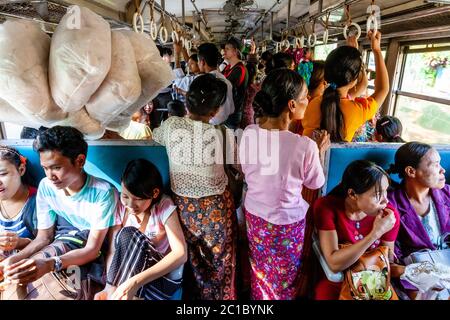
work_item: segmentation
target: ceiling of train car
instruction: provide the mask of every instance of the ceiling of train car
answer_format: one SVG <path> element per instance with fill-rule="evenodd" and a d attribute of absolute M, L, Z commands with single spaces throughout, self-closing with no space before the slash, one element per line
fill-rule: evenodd
<path fill-rule="evenodd" d="M 256 40 L 267 39 L 269 35 L 270 16 L 268 12 L 273 12 L 273 35 L 276 40 L 282 31 L 287 27 L 288 0 L 185 0 L 186 21 L 191 27 L 193 22 L 201 20 L 195 10 L 194 4 L 201 12 L 201 16 L 206 23 L 206 27 L 202 24 L 202 38 L 220 42 L 229 35 L 242 36 L 254 36 Z M 92 8 L 105 17 L 109 18 L 110 23 L 118 28 L 128 25 L 126 15 L 130 3 L 134 3 L 134 0 L 51 0 L 47 1 L 13 0 L 0 0 L 0 19 L 8 14 L 28 17 L 37 20 L 40 16 L 43 20 L 56 24 L 64 12 L 64 7 L 58 7 L 57 3 L 85 5 Z M 442 25 L 443 19 L 447 19 L 450 6 L 440 6 L 421 0 L 375 0 L 375 4 L 380 7 L 382 16 L 382 32 L 399 32 L 419 27 L 430 27 Z M 314 25 L 314 30 L 319 34 L 324 28 L 317 19 L 315 25 L 310 17 L 319 13 L 318 2 L 322 1 L 322 11 L 331 10 L 329 21 L 330 35 L 342 37 L 342 31 L 346 16 L 343 5 L 344 1 L 329 0 L 290 0 L 291 4 L 290 12 L 289 27 L 300 30 L 300 26 L 304 25 L 306 33 L 311 33 Z M 347 0 L 346 3 L 350 3 L 350 11 L 353 21 L 358 22 L 364 30 L 367 17 L 366 11 L 372 0 Z M 182 13 L 182 0 L 165 0 L 166 11 L 177 16 L 180 22 Z M 145 10 L 143 18 L 148 20 L 149 10 Z M 264 32 L 261 32 L 261 21 L 264 21 Z M 425 10 L 433 13 L 421 15 Z M 326 20 L 323 15 L 320 20 Z M 155 2 L 160 4 L 161 0 Z"/>
<path fill-rule="evenodd" d="M 189 22 L 196 21 L 197 14 L 194 5 L 199 9 L 207 25 L 207 30 L 217 42 L 231 35 L 240 36 L 253 36 L 258 40 L 269 38 L 270 15 L 265 15 L 269 10 L 274 13 L 273 36 L 277 37 L 287 26 L 288 0 L 185 0 L 185 11 Z M 294 28 L 303 24 L 298 22 L 300 17 L 306 18 L 306 32 L 313 32 L 313 22 L 307 20 L 308 16 L 318 13 L 318 1 L 312 0 L 291 0 L 289 28 Z M 431 4 L 427 4 L 422 0 L 376 0 L 375 4 L 379 6 L 383 15 L 389 17 L 411 9 L 426 6 L 434 6 Z M 367 9 L 372 0 L 355 0 L 350 2 L 350 12 L 354 21 L 363 22 L 367 17 Z M 331 34 L 341 34 L 343 24 L 346 20 L 346 15 L 343 6 L 331 12 L 329 23 L 337 31 L 330 30 Z M 130 0 L 95 0 L 89 2 L 94 2 L 117 11 L 125 12 Z M 182 0 L 165 0 L 166 10 L 180 18 L 182 14 Z M 326 10 L 337 6 L 345 1 L 327 0 L 322 0 L 322 10 Z M 314 29 L 317 33 L 324 29 L 318 22 Z M 264 32 L 261 32 L 261 20 L 264 20 Z M 156 0 L 158 4 L 162 0 Z M 193 21 L 188 17 L 194 17 Z"/>

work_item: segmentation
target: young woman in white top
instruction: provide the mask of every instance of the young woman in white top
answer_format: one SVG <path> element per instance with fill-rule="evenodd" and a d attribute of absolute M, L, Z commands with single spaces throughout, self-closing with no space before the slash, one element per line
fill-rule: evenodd
<path fill-rule="evenodd" d="M 181 287 L 182 280 L 183 266 L 187 258 L 187 249 L 182 229 L 176 212 L 176 208 L 169 196 L 163 194 L 163 185 L 161 176 L 157 168 L 150 162 L 144 159 L 138 159 L 130 162 L 123 173 L 121 187 L 121 202 L 126 208 L 121 216 L 122 225 L 119 227 L 120 231 L 115 235 L 111 250 L 113 250 L 112 261 L 108 262 L 107 277 L 107 284 L 104 290 L 96 295 L 95 299 L 130 300 L 136 296 L 149 300 L 171 300 Z"/>

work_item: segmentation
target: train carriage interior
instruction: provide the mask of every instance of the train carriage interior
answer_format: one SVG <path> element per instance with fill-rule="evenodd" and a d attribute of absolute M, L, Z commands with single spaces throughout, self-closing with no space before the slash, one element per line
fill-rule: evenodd
<path fill-rule="evenodd" d="M 4 0 L 0 0 L 0 300 L 304 300 L 450 300 L 450 19 L 450 0 Z M 61 285 L 71 277 L 65 270 L 74 265 L 81 270 L 81 286 Z M 26 277 L 15 268 L 20 261 L 29 270 Z M 430 275 L 428 287 L 419 281 L 419 273 Z M 276 171 L 266 175 L 264 170 L 275 163 Z"/>

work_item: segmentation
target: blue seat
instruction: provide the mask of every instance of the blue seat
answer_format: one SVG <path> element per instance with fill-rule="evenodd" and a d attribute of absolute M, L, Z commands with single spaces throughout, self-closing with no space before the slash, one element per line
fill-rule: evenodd
<path fill-rule="evenodd" d="M 332 144 L 332 145 L 326 156 L 325 169 L 326 182 L 322 189 L 322 195 L 328 194 L 340 181 L 346 167 L 354 160 L 369 160 L 376 163 L 385 169 L 388 169 L 390 165 L 394 163 L 395 151 L 403 144 L 393 143 L 344 143 L 342 144 Z M 441 157 L 441 164 L 446 171 L 446 178 L 447 184 L 450 184 L 450 145 L 433 145 L 438 151 Z M 398 175 L 391 175 L 391 177 L 394 181 L 399 182 L 399 178 Z"/>
<path fill-rule="evenodd" d="M 155 165 L 161 174 L 165 188 L 169 191 L 169 167 L 166 148 L 152 141 L 92 141 L 88 143 L 88 150 L 87 161 L 85 167 L 86 172 L 93 175 L 104 179 L 110 182 L 120 190 L 120 178 L 128 162 L 134 159 L 141 158 L 147 159 Z M 31 173 L 38 183 L 45 175 L 43 170 L 40 165 L 39 156 L 33 149 L 31 140 L 0 140 L 0 144 L 8 144 L 18 149 L 28 160 Z"/>

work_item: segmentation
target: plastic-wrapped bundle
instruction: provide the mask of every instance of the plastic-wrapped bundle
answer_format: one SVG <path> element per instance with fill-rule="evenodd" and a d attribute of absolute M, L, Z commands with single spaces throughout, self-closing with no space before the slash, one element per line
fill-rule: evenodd
<path fill-rule="evenodd" d="M 90 117 L 85 108 L 80 109 L 80 110 L 69 113 L 67 118 L 54 124 L 55 125 L 70 126 L 74 127 L 83 133 L 86 139 L 93 140 L 99 139 L 103 136 L 105 132 L 105 128 L 96 120 Z"/>
<path fill-rule="evenodd" d="M 106 126 L 113 130 L 121 130 L 127 127 L 130 122 L 131 115 L 154 98 L 158 94 L 160 90 L 170 85 L 174 77 L 173 73 L 169 65 L 162 59 L 158 50 L 153 40 L 146 34 L 142 34 L 131 31 L 121 31 L 130 39 L 134 52 L 142 87 L 142 92 L 138 100 L 128 108 L 124 110 L 112 121 Z"/>
<path fill-rule="evenodd" d="M 39 122 L 31 120 L 30 118 L 26 117 L 21 113 L 14 108 L 5 101 L 1 99 L 0 100 L 0 122 L 8 122 L 28 127 L 36 128 L 36 129 L 40 127 L 41 125 Z"/>
<path fill-rule="evenodd" d="M 108 22 L 87 8 L 74 6 L 70 8 L 68 12 L 61 20 L 53 35 L 51 44 L 49 70 L 49 78 L 52 95 L 55 101 L 64 111 L 71 112 L 82 109 L 102 83 L 111 68 L 111 31 Z"/>
<path fill-rule="evenodd" d="M 112 60 L 110 70 L 104 81 L 99 88 L 86 105 L 86 109 L 91 117 L 97 120 L 103 125 L 113 120 L 118 115 L 132 105 L 138 99 L 141 94 L 141 80 L 139 75 L 133 48 L 127 36 L 119 31 L 112 31 Z"/>
<path fill-rule="evenodd" d="M 29 21 L 18 21 L 9 20 L 0 25 L 0 98 L 4 100 L 22 114 L 31 120 L 40 122 L 41 125 L 48 126 L 52 121 L 63 119 L 66 115 L 54 102 L 51 95 L 48 80 L 48 60 L 50 48 L 50 37 L 44 32 L 40 28 L 37 24 Z M 2 117 L 0 120 L 5 121 Z"/>

